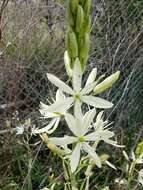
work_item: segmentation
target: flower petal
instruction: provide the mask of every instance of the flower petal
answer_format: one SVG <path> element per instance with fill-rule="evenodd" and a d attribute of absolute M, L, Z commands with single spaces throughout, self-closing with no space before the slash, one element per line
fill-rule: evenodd
<path fill-rule="evenodd" d="M 76 137 L 77 136 L 81 135 L 81 133 L 80 128 L 77 124 L 76 118 L 72 115 L 68 113 L 65 114 L 65 119 L 67 123 L 69 128 L 73 133 Z"/>
<path fill-rule="evenodd" d="M 94 132 L 91 133 L 85 136 L 87 142 L 88 141 L 92 141 L 99 140 L 100 139 L 100 135 L 98 133 Z"/>
<path fill-rule="evenodd" d="M 112 103 L 101 98 L 92 96 L 82 96 L 82 101 L 87 104 L 97 108 L 104 108 L 105 109 L 110 108 L 114 105 Z"/>
<path fill-rule="evenodd" d="M 105 162 L 107 165 L 115 170 L 117 170 L 115 166 L 110 162 L 107 160 Z"/>
<path fill-rule="evenodd" d="M 116 147 L 126 147 L 123 145 L 119 145 L 118 146 L 117 141 L 115 141 L 108 139 L 104 139 L 104 143 L 105 142 L 112 145 Z"/>
<path fill-rule="evenodd" d="M 88 94 L 93 90 L 97 83 L 98 82 L 93 82 L 95 83 L 91 83 L 87 85 L 82 89 L 81 94 L 82 95 Z"/>
<path fill-rule="evenodd" d="M 92 123 L 96 113 L 96 109 L 94 108 L 92 109 L 87 112 L 86 113 L 84 116 L 82 121 L 83 135 L 86 134 L 91 123 Z"/>
<path fill-rule="evenodd" d="M 50 106 L 45 104 L 41 102 L 40 103 L 40 107 L 39 111 L 41 114 L 42 115 L 46 118 L 51 118 L 55 117 L 55 115 L 47 110 L 49 107 Z"/>
<path fill-rule="evenodd" d="M 77 58 L 74 64 L 73 72 L 73 76 L 72 80 L 74 92 L 75 91 L 77 91 L 75 92 L 80 91 L 81 87 L 82 76 L 82 72 L 80 62 L 78 58 Z"/>
<path fill-rule="evenodd" d="M 75 100 L 74 107 L 74 116 L 79 119 L 81 120 L 82 116 L 83 116 L 82 113 L 81 105 L 82 105 L 81 101 L 77 100 L 76 102 Z"/>
<path fill-rule="evenodd" d="M 48 131 L 48 134 L 52 134 L 57 128 L 59 124 L 60 120 L 60 117 L 58 117 L 53 127 L 53 128 Z"/>
<path fill-rule="evenodd" d="M 87 79 L 86 84 L 85 86 L 90 84 L 94 82 L 96 78 L 97 74 L 97 68 L 93 68 L 89 75 Z"/>
<path fill-rule="evenodd" d="M 94 150 L 90 145 L 87 144 L 89 143 L 83 143 L 83 147 L 86 152 L 90 155 L 95 162 L 98 167 L 101 168 L 101 161 L 99 157 Z"/>
<path fill-rule="evenodd" d="M 104 123 L 102 118 L 103 114 L 103 111 L 99 112 L 96 118 L 95 128 L 96 130 L 104 127 Z"/>
<path fill-rule="evenodd" d="M 57 112 L 62 113 L 66 111 L 68 109 L 69 109 L 72 104 L 74 100 L 73 97 L 68 97 L 70 98 L 67 98 L 63 100 L 58 101 L 54 103 L 47 108 L 47 111 L 52 112 Z"/>
<path fill-rule="evenodd" d="M 58 89 L 56 93 L 56 101 L 63 100 L 65 99 L 65 96 L 62 91 Z"/>
<path fill-rule="evenodd" d="M 72 95 L 73 94 L 73 90 L 67 85 L 62 81 L 55 76 L 49 73 L 47 73 L 47 76 L 50 82 L 52 83 L 62 91 L 68 93 L 66 94 L 71 94 Z"/>
<path fill-rule="evenodd" d="M 143 184 L 143 170 L 142 168 L 139 172 L 138 179 L 139 182 L 142 186 Z"/>
<path fill-rule="evenodd" d="M 39 129 L 35 128 L 34 130 L 33 128 L 32 134 L 38 134 L 46 132 L 48 133 L 48 132 L 53 126 L 53 124 L 54 126 L 57 120 L 57 118 L 55 118 L 51 120 L 53 121 L 50 122 L 50 124 L 43 128 Z"/>
<path fill-rule="evenodd" d="M 60 138 L 56 137 L 53 137 L 49 138 L 49 142 L 54 144 L 57 145 L 61 146 L 71 144 L 76 142 L 77 140 L 77 138 L 75 137 L 69 136 L 66 136 L 62 137 L 58 137 Z"/>
<path fill-rule="evenodd" d="M 76 171 L 80 158 L 80 156 L 81 144 L 79 143 L 78 142 L 74 149 L 72 153 L 70 162 L 71 170 L 72 173 Z"/>

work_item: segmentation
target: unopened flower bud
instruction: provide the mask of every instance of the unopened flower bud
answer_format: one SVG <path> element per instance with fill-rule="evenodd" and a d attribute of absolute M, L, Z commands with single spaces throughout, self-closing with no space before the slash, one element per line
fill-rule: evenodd
<path fill-rule="evenodd" d="M 74 32 L 70 32 L 68 35 L 68 47 L 69 53 L 72 58 L 74 58 L 78 57 L 78 46 L 76 36 Z"/>
<path fill-rule="evenodd" d="M 86 0 L 84 6 L 84 11 L 86 15 L 89 15 L 91 6 L 92 0 Z"/>
<path fill-rule="evenodd" d="M 94 89 L 93 91 L 95 96 L 96 93 L 97 94 L 104 92 L 105 90 L 109 88 L 118 80 L 120 73 L 120 71 L 117 71 L 117 72 L 113 74 L 108 77 L 102 82 L 97 85 Z"/>
<path fill-rule="evenodd" d="M 79 5 L 80 3 L 83 7 L 84 5 L 86 0 L 79 0 Z"/>
<path fill-rule="evenodd" d="M 84 32 L 89 33 L 91 28 L 91 16 L 89 15 L 85 20 L 84 26 L 83 30 L 84 28 Z"/>
<path fill-rule="evenodd" d="M 84 13 L 83 9 L 81 5 L 78 5 L 77 15 L 76 22 L 76 30 L 77 32 L 81 31 L 84 19 Z"/>
<path fill-rule="evenodd" d="M 71 0 L 71 5 L 70 3 L 71 9 L 73 14 L 75 14 L 78 7 L 78 2 L 79 4 L 78 0 Z"/>
<path fill-rule="evenodd" d="M 109 159 L 109 155 L 107 154 L 102 154 L 100 157 L 101 161 L 103 162 Z"/>
<path fill-rule="evenodd" d="M 86 33 L 82 42 L 81 50 L 80 57 L 83 58 L 87 57 L 89 51 L 90 45 L 90 38 L 88 33 Z"/>
<path fill-rule="evenodd" d="M 64 56 L 64 60 L 66 71 L 70 79 L 72 77 L 72 73 L 71 64 L 71 60 L 69 56 L 68 51 L 65 51 Z"/>
<path fill-rule="evenodd" d="M 49 141 L 48 135 L 45 133 L 41 133 L 43 134 L 40 134 L 41 139 L 47 144 Z"/>
<path fill-rule="evenodd" d="M 139 156 L 142 154 L 143 154 L 143 141 L 141 141 L 137 146 L 136 150 L 135 151 L 136 155 Z"/>
<path fill-rule="evenodd" d="M 70 7 L 68 7 L 67 13 L 68 17 L 68 21 L 69 25 L 74 26 L 74 20 Z"/>

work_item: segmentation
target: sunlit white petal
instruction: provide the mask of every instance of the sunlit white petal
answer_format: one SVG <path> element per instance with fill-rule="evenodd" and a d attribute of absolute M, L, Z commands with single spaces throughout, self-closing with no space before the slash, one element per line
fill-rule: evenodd
<path fill-rule="evenodd" d="M 81 117 L 82 119 L 83 114 L 82 116 L 82 112 L 81 105 L 82 105 L 81 101 L 75 101 L 74 106 L 74 115 L 75 117 L 80 119 Z"/>
<path fill-rule="evenodd" d="M 96 113 L 96 109 L 94 109 L 96 108 L 92 109 L 87 112 L 86 113 L 84 116 L 82 121 L 83 135 L 87 133 L 85 132 L 87 132 L 90 125 L 92 123 Z"/>
<path fill-rule="evenodd" d="M 82 101 L 87 104 L 97 108 L 104 108 L 105 109 L 110 108 L 114 105 L 112 103 L 101 98 L 92 96 L 82 96 Z"/>
<path fill-rule="evenodd" d="M 70 98 L 67 98 L 63 100 L 58 101 L 54 103 L 47 108 L 47 111 L 52 112 L 57 112 L 61 113 L 66 111 L 66 110 L 70 108 L 74 100 L 72 97 L 68 97 Z"/>
<path fill-rule="evenodd" d="M 101 136 L 101 139 L 104 139 L 102 140 L 111 138 L 116 134 L 113 134 L 115 133 L 107 130 L 100 130 L 102 131 L 98 130 L 95 132 Z"/>
<path fill-rule="evenodd" d="M 49 138 L 49 142 L 54 144 L 57 145 L 61 146 L 74 143 L 78 140 L 77 139 L 76 137 L 69 136 L 65 136 L 63 137 L 58 137 L 60 138 L 56 137 L 53 137 Z"/>
<path fill-rule="evenodd" d="M 96 133 L 97 132 L 93 132 L 85 136 L 86 140 L 89 141 L 93 141 L 101 139 L 100 138 L 100 134 Z"/>
<path fill-rule="evenodd" d="M 74 64 L 73 72 L 72 83 L 73 83 L 73 87 L 74 91 L 80 91 L 81 86 L 82 74 L 81 65 L 79 59 L 77 58 Z"/>
<path fill-rule="evenodd" d="M 62 91 L 58 89 L 56 93 L 56 101 L 63 100 L 65 99 L 65 96 Z"/>
<path fill-rule="evenodd" d="M 108 139 L 104 139 L 105 142 L 112 145 L 116 147 L 126 147 L 123 145 L 119 145 L 118 146 L 117 141 L 115 141 Z"/>
<path fill-rule="evenodd" d="M 99 157 L 91 146 L 88 145 L 88 143 L 83 143 L 83 147 L 86 152 L 90 155 L 95 162 L 98 167 L 101 168 L 101 161 Z"/>
<path fill-rule="evenodd" d="M 139 182 L 142 186 L 143 184 L 143 170 L 142 168 L 139 172 L 138 179 Z"/>
<path fill-rule="evenodd" d="M 85 86 L 81 91 L 81 95 L 85 95 L 90 93 L 94 88 L 96 86 L 97 82 L 93 82 L 95 83 L 91 83 Z"/>
<path fill-rule="evenodd" d="M 96 78 L 97 74 L 97 68 L 93 68 L 88 77 L 86 83 L 86 85 L 88 85 L 94 82 Z"/>
<path fill-rule="evenodd" d="M 58 117 L 57 116 L 56 121 L 53 127 L 53 128 L 48 131 L 48 134 L 52 134 L 57 128 L 59 124 L 60 120 L 60 117 Z"/>
<path fill-rule="evenodd" d="M 80 154 L 81 144 L 79 143 L 78 142 L 74 149 L 72 153 L 70 161 L 71 171 L 72 173 L 76 171 L 80 158 Z"/>
<path fill-rule="evenodd" d="M 62 91 L 72 95 L 73 94 L 73 90 L 67 85 L 62 81 L 55 76 L 49 73 L 47 73 L 47 76 L 50 82 L 52 83 Z"/>
<path fill-rule="evenodd" d="M 75 136 L 77 136 L 81 135 L 80 127 L 78 125 L 77 127 L 77 122 L 75 117 L 68 113 L 65 115 L 65 119 L 67 123 L 70 130 L 72 131 Z"/>
<path fill-rule="evenodd" d="M 115 166 L 110 162 L 107 160 L 105 162 L 107 165 L 115 170 L 117 170 Z"/>
<path fill-rule="evenodd" d="M 57 120 L 57 118 L 53 118 L 55 119 L 51 119 L 53 120 L 49 123 L 51 124 L 49 124 L 43 128 L 39 129 L 35 128 L 32 132 L 34 134 L 38 134 L 46 132 L 48 133 L 48 132 L 55 124 Z"/>

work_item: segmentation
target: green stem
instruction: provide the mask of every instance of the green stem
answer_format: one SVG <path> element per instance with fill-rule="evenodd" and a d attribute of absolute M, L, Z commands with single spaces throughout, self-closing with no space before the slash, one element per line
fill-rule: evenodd
<path fill-rule="evenodd" d="M 92 169 L 95 165 L 95 161 L 94 163 L 92 159 L 90 159 L 90 163 L 87 168 L 85 173 L 86 177 L 86 183 L 85 190 L 89 190 L 89 184 L 90 178 L 92 175 Z M 92 147 L 92 148 L 96 149 L 97 146 L 99 141 L 98 141 L 94 143 Z"/>
<path fill-rule="evenodd" d="M 71 173 L 71 182 L 72 190 L 78 190 L 77 185 L 76 178 L 75 174 Z"/>
<path fill-rule="evenodd" d="M 136 160 L 134 161 L 133 161 L 129 169 L 129 174 L 128 179 L 129 185 L 131 183 L 133 176 L 134 169 L 136 164 Z"/>

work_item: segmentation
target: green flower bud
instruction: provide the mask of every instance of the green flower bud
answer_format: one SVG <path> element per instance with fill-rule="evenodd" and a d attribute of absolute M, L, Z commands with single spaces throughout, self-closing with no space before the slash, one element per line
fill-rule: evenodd
<path fill-rule="evenodd" d="M 100 158 L 102 162 L 106 161 L 111 157 L 107 154 L 103 154 L 99 156 L 101 157 Z"/>
<path fill-rule="evenodd" d="M 67 13 L 68 17 L 68 21 L 69 25 L 74 26 L 74 20 L 70 7 L 68 7 Z"/>
<path fill-rule="evenodd" d="M 89 15 L 91 6 L 92 0 L 86 0 L 84 6 L 84 11 L 86 15 Z"/>
<path fill-rule="evenodd" d="M 79 32 L 80 32 L 81 29 L 83 24 L 84 18 L 84 13 L 83 9 L 81 5 L 78 5 L 77 15 L 76 22 L 76 31 Z"/>
<path fill-rule="evenodd" d="M 120 73 L 120 71 L 117 71 L 117 72 L 113 74 L 108 77 L 102 82 L 97 85 L 94 89 L 93 91 L 95 96 L 96 93 L 97 94 L 104 92 L 105 90 L 109 88 L 118 80 Z"/>
<path fill-rule="evenodd" d="M 69 32 L 68 35 L 68 51 L 71 57 L 71 58 L 75 58 L 78 57 L 78 46 L 76 36 L 74 32 Z"/>
<path fill-rule="evenodd" d="M 84 5 L 86 0 L 79 0 L 79 5 L 80 3 L 83 7 Z"/>
<path fill-rule="evenodd" d="M 71 64 L 71 60 L 69 56 L 68 51 L 65 51 L 64 56 L 64 60 L 66 71 L 70 79 L 72 77 L 72 73 Z"/>
<path fill-rule="evenodd" d="M 73 14 L 75 14 L 77 10 L 79 2 L 77 1 L 79 0 L 71 0 L 70 3 L 71 10 Z"/>
<path fill-rule="evenodd" d="M 135 152 L 137 156 L 139 156 L 143 154 L 143 141 L 138 144 Z"/>
<path fill-rule="evenodd" d="M 80 59 L 82 70 L 83 72 L 85 70 L 85 66 L 86 66 L 88 59 L 88 54 L 87 57 L 82 58 Z"/>
<path fill-rule="evenodd" d="M 88 33 L 86 33 L 83 39 L 80 48 L 81 46 L 80 57 L 81 58 L 83 58 L 84 59 L 88 57 L 88 55 L 90 47 L 90 38 Z"/>
<path fill-rule="evenodd" d="M 91 16 L 88 16 L 85 20 L 84 29 L 85 33 L 89 33 L 91 28 Z"/>

